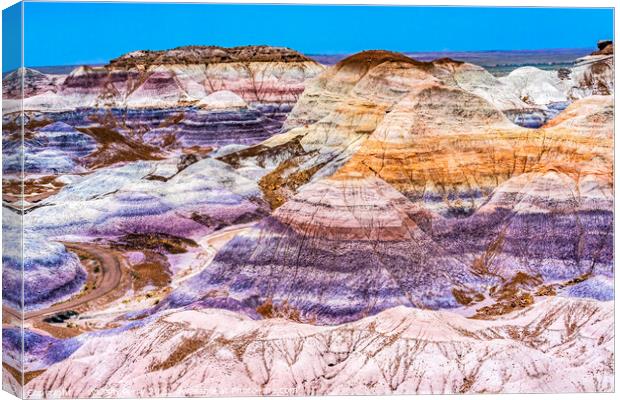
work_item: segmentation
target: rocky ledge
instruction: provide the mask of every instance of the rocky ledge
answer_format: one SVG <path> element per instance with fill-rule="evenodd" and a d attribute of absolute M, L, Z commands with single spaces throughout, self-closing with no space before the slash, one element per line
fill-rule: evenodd
<path fill-rule="evenodd" d="M 127 68 L 141 66 L 183 64 L 187 65 L 241 62 L 311 62 L 311 59 L 294 50 L 284 47 L 277 47 L 261 45 L 257 46 L 241 46 L 228 48 L 216 46 L 184 46 L 168 50 L 157 51 L 143 50 L 132 52 L 111 60 L 109 65 L 114 67 Z"/>

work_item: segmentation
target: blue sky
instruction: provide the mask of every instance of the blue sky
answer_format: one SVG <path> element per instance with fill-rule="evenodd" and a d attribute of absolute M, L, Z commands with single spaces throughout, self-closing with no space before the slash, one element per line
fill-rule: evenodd
<path fill-rule="evenodd" d="M 2 72 L 14 69 L 21 65 L 21 31 L 22 9 L 21 4 L 16 4 L 2 11 L 2 36 L 3 40 L 2 47 Z"/>
<path fill-rule="evenodd" d="M 470 50 L 497 50 L 595 47 L 596 40 L 613 36 L 613 9 L 503 8 L 334 6 L 166 4 L 124 3 L 49 3 L 33 2 L 25 4 L 25 64 L 31 66 L 103 63 L 124 53 L 138 49 L 163 49 L 192 44 L 230 46 L 256 44 L 287 46 L 308 54 L 350 53 L 368 49 L 384 49 L 397 51 Z"/>

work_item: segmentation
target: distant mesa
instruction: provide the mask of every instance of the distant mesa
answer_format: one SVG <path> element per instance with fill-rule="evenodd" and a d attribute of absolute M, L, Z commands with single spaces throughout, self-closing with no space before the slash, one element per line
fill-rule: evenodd
<path fill-rule="evenodd" d="M 243 46 L 227 48 L 216 46 L 185 46 L 172 49 L 159 51 L 143 50 L 131 52 L 110 61 L 110 66 L 117 67 L 124 67 L 147 66 L 155 64 L 160 65 L 183 64 L 201 64 L 247 62 L 313 62 L 311 59 L 294 50 L 284 47 L 261 46 Z"/>
<path fill-rule="evenodd" d="M 4 77 L 3 94 L 5 113 L 14 113 L 20 110 L 52 112 L 77 111 L 71 126 L 91 126 L 88 114 L 93 110 L 102 110 L 98 123 L 106 124 L 112 119 L 123 118 L 124 124 L 114 124 L 107 127 L 128 138 L 136 131 L 148 126 L 149 131 L 139 140 L 166 150 L 192 145 L 205 146 L 235 144 L 256 144 L 279 131 L 286 117 L 304 90 L 306 81 L 322 72 L 324 67 L 304 55 L 285 47 L 251 46 L 228 48 L 212 46 L 189 46 L 163 51 L 138 50 L 124 55 L 103 66 L 81 66 L 64 75 L 45 74 L 28 68 L 25 72 L 24 87 L 24 101 L 21 101 L 21 73 L 15 72 Z M 140 110 L 141 112 L 122 114 L 121 109 Z M 104 116 L 103 110 L 111 110 L 112 116 Z M 62 170 L 73 168 L 67 164 Z"/>
<path fill-rule="evenodd" d="M 444 58 L 440 58 L 433 61 L 433 64 L 438 65 L 444 65 L 448 64 L 461 65 L 465 63 L 464 61 L 455 60 L 451 58 L 447 57 L 442 57 Z"/>

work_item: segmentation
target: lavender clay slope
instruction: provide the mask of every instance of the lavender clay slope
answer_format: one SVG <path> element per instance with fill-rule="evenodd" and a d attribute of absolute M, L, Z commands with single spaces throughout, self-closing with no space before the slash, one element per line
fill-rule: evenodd
<path fill-rule="evenodd" d="M 456 288 L 465 290 L 494 282 L 493 278 L 478 277 L 456 258 L 448 255 L 414 222 L 414 216 L 423 211 L 413 206 L 407 199 L 381 180 L 371 178 L 360 180 L 325 180 L 305 186 L 298 194 L 250 231 L 239 235 L 227 244 L 216 256 L 212 264 L 184 287 L 170 300 L 173 306 L 187 301 L 188 291 L 208 304 L 223 293 L 260 313 L 267 307 L 278 313 L 289 314 L 303 321 L 321 324 L 335 324 L 358 319 L 398 305 L 427 308 L 448 308 L 460 306 L 451 293 Z"/>
<path fill-rule="evenodd" d="M 150 162 L 134 162 L 121 167 L 103 169 L 88 175 L 68 179 L 60 192 L 41 201 L 29 212 L 25 230 L 28 240 L 25 244 L 26 254 L 25 262 L 29 295 L 26 300 L 27 307 L 40 308 L 79 293 L 84 282 L 85 274 L 75 254 L 64 250 L 63 241 L 82 241 L 92 238 L 106 239 L 131 234 L 165 234 L 188 238 L 200 236 L 229 225 L 243 223 L 262 218 L 267 212 L 267 205 L 260 200 L 260 192 L 256 184 L 235 173 L 225 164 L 209 158 L 197 162 L 179 171 L 176 163 Z M 18 301 L 20 285 L 19 276 L 5 272 L 4 299 Z M 19 274 L 19 253 L 9 253 L 5 255 L 6 270 Z M 6 209 L 4 214 L 11 215 L 16 212 Z"/>

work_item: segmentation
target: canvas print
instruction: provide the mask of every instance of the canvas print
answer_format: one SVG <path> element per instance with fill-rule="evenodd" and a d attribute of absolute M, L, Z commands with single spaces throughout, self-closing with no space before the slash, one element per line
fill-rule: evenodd
<path fill-rule="evenodd" d="M 24 398 L 81 398 L 225 396 L 610 392 L 614 390 L 613 148 L 614 144 L 613 8 L 550 8 L 21 2 L 3 11 L 2 142 L 3 158 L 2 389 Z"/>

